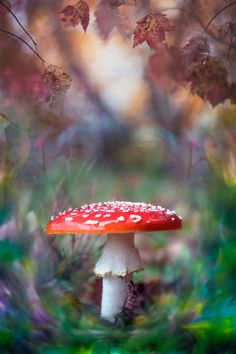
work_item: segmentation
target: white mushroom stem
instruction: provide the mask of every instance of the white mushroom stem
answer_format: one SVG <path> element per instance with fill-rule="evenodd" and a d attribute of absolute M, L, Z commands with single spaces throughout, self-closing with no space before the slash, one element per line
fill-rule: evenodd
<path fill-rule="evenodd" d="M 102 254 L 95 267 L 95 273 L 99 276 L 103 277 L 103 286 L 101 310 L 101 317 L 114 323 L 116 317 L 122 310 L 125 304 L 127 297 L 127 284 L 131 278 L 133 272 L 143 270 L 142 262 L 139 253 L 134 244 L 134 233 L 122 233 L 114 234 L 107 234 L 107 241 L 103 249 Z"/>
<path fill-rule="evenodd" d="M 121 313 L 124 306 L 126 302 L 127 296 L 127 281 L 126 277 L 115 276 L 111 276 L 107 275 L 108 276 L 104 276 L 103 281 L 102 303 L 101 304 L 101 317 L 111 322 L 115 321 L 117 314 Z"/>

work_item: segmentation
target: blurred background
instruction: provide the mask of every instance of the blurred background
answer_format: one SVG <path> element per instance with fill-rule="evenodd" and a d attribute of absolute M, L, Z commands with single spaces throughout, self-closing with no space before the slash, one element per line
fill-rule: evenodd
<path fill-rule="evenodd" d="M 47 354 L 90 353 L 234 353 L 236 349 L 236 284 L 236 216 L 236 106 L 232 100 L 220 100 L 213 106 L 200 95 L 192 94 L 189 86 L 173 80 L 173 73 L 179 70 L 179 61 L 172 68 L 161 47 L 158 55 L 145 43 L 134 48 L 132 34 L 138 20 L 153 11 L 162 11 L 175 22 L 176 30 L 165 35 L 172 46 L 184 46 L 191 37 L 202 35 L 204 28 L 216 13 L 229 5 L 231 1 L 135 1 L 107 2 L 119 10 L 119 16 L 127 16 L 129 23 L 122 27 L 106 25 L 106 12 L 101 26 L 98 13 L 105 2 L 87 1 L 90 11 L 90 19 L 86 34 L 81 25 L 65 28 L 60 18 L 61 9 L 73 4 L 67 1 L 12 0 L 0 2 L 0 103 L 0 353 L 43 353 Z M 127 317 L 124 313 L 117 325 L 105 324 L 99 317 L 101 282 L 93 275 L 93 267 L 105 241 L 104 236 L 71 235 L 46 237 L 44 229 L 51 216 L 63 210 L 89 203 L 113 200 L 123 200 L 152 203 L 174 210 L 184 218 L 182 231 L 136 235 L 136 244 L 146 265 L 145 270 L 134 277 L 139 296 Z M 236 6 L 231 6 L 220 12 L 206 31 L 211 53 L 220 58 L 227 69 L 229 82 L 235 82 L 235 23 Z M 230 23 L 232 36 L 221 28 L 225 23 Z"/>

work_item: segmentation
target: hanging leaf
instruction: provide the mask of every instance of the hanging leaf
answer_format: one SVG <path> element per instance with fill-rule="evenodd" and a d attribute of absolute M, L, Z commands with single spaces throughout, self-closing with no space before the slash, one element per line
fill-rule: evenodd
<path fill-rule="evenodd" d="M 203 100 L 207 100 L 214 106 L 225 101 L 225 99 L 229 98 L 229 93 L 230 93 L 228 81 L 228 74 L 226 69 L 223 63 L 219 58 L 211 56 L 206 56 L 197 62 L 188 70 L 186 78 L 190 83 L 191 92 L 200 96 Z"/>
<path fill-rule="evenodd" d="M 76 5 L 69 5 L 62 10 L 60 14 L 61 14 L 61 20 L 65 28 L 72 27 L 74 27 L 80 23 L 83 29 L 85 33 L 86 32 L 89 22 L 89 7 L 88 5 L 85 1 L 81 0 L 76 3 Z"/>
<path fill-rule="evenodd" d="M 124 15 L 119 12 L 118 8 L 121 4 L 121 1 L 107 1 L 103 0 L 97 5 L 95 13 L 96 21 L 99 32 L 102 38 L 106 40 L 115 28 L 119 31 L 124 38 L 130 37 L 132 33 L 132 27 L 128 17 Z"/>
<path fill-rule="evenodd" d="M 236 41 L 235 33 L 236 31 L 236 24 L 235 22 L 227 21 L 220 26 L 219 25 L 218 32 L 218 36 L 219 40 L 224 41 L 227 43 L 231 43 L 231 45 L 234 45 Z"/>
<path fill-rule="evenodd" d="M 177 83 L 185 83 L 185 69 L 183 58 L 183 52 L 180 47 L 172 46 L 167 49 L 162 46 L 157 48 L 152 56 L 150 56 L 148 63 L 147 72 L 152 80 L 164 91 L 169 91 L 173 90 Z"/>
<path fill-rule="evenodd" d="M 154 49 L 158 48 L 158 44 L 165 42 L 166 38 L 166 32 L 174 31 L 175 27 L 172 21 L 168 19 L 166 15 L 161 13 L 153 13 L 146 16 L 138 22 L 133 34 L 134 34 L 134 41 L 133 48 L 141 44 L 146 41 L 150 48 Z"/>
<path fill-rule="evenodd" d="M 71 85 L 72 80 L 70 76 L 66 73 L 64 72 L 62 68 L 51 64 L 45 69 L 45 71 L 41 78 L 41 85 L 44 86 L 45 90 L 44 91 L 46 95 L 45 97 L 45 101 L 48 102 L 50 107 L 53 108 L 59 108 L 63 106 L 64 102 L 65 96 Z"/>
<path fill-rule="evenodd" d="M 117 21 L 116 26 L 119 32 L 122 36 L 124 38 L 130 38 L 132 34 L 132 26 L 130 20 L 127 16 L 124 15 L 119 13 L 117 17 Z"/>
<path fill-rule="evenodd" d="M 115 9 L 106 2 L 102 1 L 97 5 L 95 13 L 96 21 L 98 29 L 102 38 L 106 40 L 111 32 L 114 30 L 116 21 L 116 9 Z"/>
<path fill-rule="evenodd" d="M 190 39 L 186 45 L 182 48 L 183 54 L 183 58 L 185 67 L 187 68 L 194 63 L 201 59 L 202 56 L 206 56 L 209 52 L 210 50 L 208 42 L 206 38 L 202 36 L 195 36 Z"/>

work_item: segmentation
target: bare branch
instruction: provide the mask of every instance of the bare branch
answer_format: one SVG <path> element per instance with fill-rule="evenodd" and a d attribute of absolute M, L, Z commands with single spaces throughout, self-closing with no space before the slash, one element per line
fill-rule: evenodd
<path fill-rule="evenodd" d="M 27 46 L 29 47 L 27 48 L 30 48 L 33 53 L 40 59 L 44 67 L 45 60 L 38 54 L 38 53 L 29 43 L 19 36 L 11 32 L 0 28 L 0 32 L 7 34 L 21 41 Z"/>
<path fill-rule="evenodd" d="M 36 42 L 29 33 L 24 27 L 18 19 L 16 15 L 14 13 L 4 2 L 0 0 L 0 5 L 4 7 L 14 18 L 23 31 L 24 31 L 31 40 L 33 43 L 35 47 L 37 47 L 37 43 Z"/>
<path fill-rule="evenodd" d="M 228 8 L 234 5 L 236 5 L 236 1 L 234 1 L 232 2 L 219 10 L 218 10 L 208 23 L 205 27 L 203 33 L 204 34 L 207 30 L 210 25 L 218 15 L 224 11 Z"/>

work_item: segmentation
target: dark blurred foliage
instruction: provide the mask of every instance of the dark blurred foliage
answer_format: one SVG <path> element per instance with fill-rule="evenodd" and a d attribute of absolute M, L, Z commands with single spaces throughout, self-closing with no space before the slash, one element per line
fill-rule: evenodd
<path fill-rule="evenodd" d="M 69 5 L 76 5 L 66 1 L 0 1 L 0 106 L 0 353 L 78 354 L 83 353 L 236 353 L 236 217 L 236 107 L 232 94 L 227 101 L 221 90 L 214 91 L 215 85 L 232 90 L 235 84 L 235 5 L 218 12 L 231 1 L 171 1 L 167 10 L 165 1 L 87 1 L 90 11 L 90 22 L 85 35 L 76 14 L 77 27 L 64 29 L 60 17 L 61 11 Z M 50 216 L 64 209 L 91 202 L 115 199 L 149 202 L 173 209 L 183 217 L 183 231 L 136 236 L 136 243 L 146 264 L 145 271 L 134 275 L 134 283 L 130 285 L 129 302 L 114 326 L 100 320 L 101 280 L 94 277 L 93 268 L 105 238 L 75 235 L 45 237 L 44 228 Z M 165 11 L 174 22 L 177 30 L 167 34 L 169 47 L 164 43 L 154 52 L 145 44 L 134 49 L 131 34 L 136 22 L 152 11 Z M 212 81 L 209 89 L 199 64 L 208 50 L 213 58 L 208 79 Z M 104 12 L 112 14 L 112 18 L 102 20 Z M 191 80 L 186 82 L 185 74 L 191 75 Z"/>

